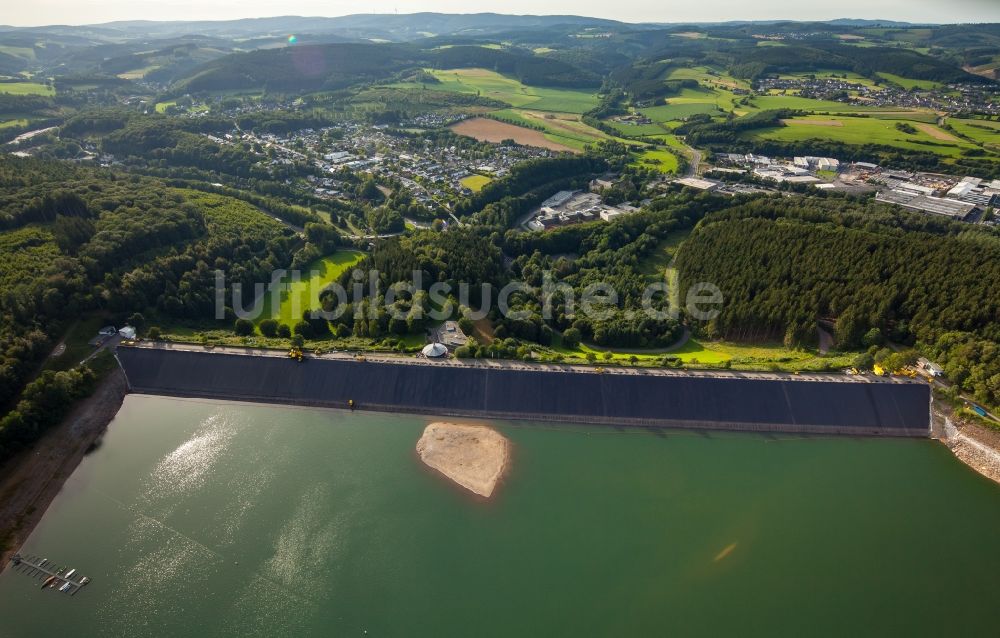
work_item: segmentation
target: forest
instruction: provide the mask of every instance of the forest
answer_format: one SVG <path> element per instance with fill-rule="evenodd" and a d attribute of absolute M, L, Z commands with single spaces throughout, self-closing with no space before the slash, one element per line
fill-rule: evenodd
<path fill-rule="evenodd" d="M 248 203 L 216 194 L 170 188 L 158 180 L 91 169 L 73 168 L 64 164 L 4 156 L 0 158 L 0 205 L 5 212 L 0 221 L 0 271 L 4 290 L 0 296 L 0 406 L 11 406 L 38 365 L 73 319 L 87 313 L 109 313 L 123 320 L 136 313 L 164 317 L 209 317 L 214 315 L 215 268 L 226 269 L 229 282 L 249 286 L 290 263 L 301 242 L 284 226 Z"/>
<path fill-rule="evenodd" d="M 707 337 L 747 341 L 782 340 L 791 347 L 815 341 L 817 319 L 834 321 L 838 348 L 856 350 L 890 342 L 940 355 L 948 364 L 948 376 L 983 402 L 1000 403 L 1000 359 L 991 356 L 1000 340 L 1000 241 L 995 235 L 962 229 L 949 222 L 921 223 L 904 230 L 883 211 L 881 219 L 865 219 L 865 208 L 840 199 L 804 212 L 801 205 L 767 198 L 707 216 L 681 248 L 676 259 L 683 287 L 705 280 L 721 287 L 725 300 L 718 318 L 695 328 Z"/>

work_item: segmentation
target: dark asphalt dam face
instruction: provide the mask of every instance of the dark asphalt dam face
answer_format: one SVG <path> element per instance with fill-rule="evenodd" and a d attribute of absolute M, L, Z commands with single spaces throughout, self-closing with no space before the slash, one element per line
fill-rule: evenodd
<path fill-rule="evenodd" d="M 820 434 L 927 437 L 930 424 L 930 388 L 918 383 L 823 381 L 743 377 L 739 378 L 529 370 L 325 359 L 308 359 L 301 363 L 287 358 L 126 347 L 118 348 L 118 357 L 128 377 L 132 393 L 222 399 L 337 408 L 347 408 L 352 399 L 357 409 L 430 415 L 638 426 Z"/>

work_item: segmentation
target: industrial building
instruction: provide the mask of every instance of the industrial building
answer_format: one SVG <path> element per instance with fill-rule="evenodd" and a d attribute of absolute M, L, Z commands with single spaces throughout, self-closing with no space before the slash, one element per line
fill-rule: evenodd
<path fill-rule="evenodd" d="M 877 201 L 896 205 L 913 210 L 949 217 L 963 222 L 977 207 L 973 204 L 956 200 L 929 196 L 906 190 L 897 189 L 889 191 L 880 192 L 876 197 Z"/>

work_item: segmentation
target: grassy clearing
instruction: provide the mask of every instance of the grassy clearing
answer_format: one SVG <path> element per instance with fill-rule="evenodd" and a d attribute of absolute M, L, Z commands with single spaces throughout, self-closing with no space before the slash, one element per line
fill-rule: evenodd
<path fill-rule="evenodd" d="M 637 264 L 636 270 L 641 274 L 645 275 L 651 283 L 670 279 L 671 264 L 678 248 L 690 235 L 693 229 L 685 229 L 673 233 L 661 240 L 657 246 L 650 255 Z"/>
<path fill-rule="evenodd" d="M 567 362 L 618 365 L 660 366 L 666 356 L 678 360 L 687 368 L 713 368 L 726 367 L 737 370 L 758 371 L 816 371 L 842 369 L 850 366 L 854 353 L 822 355 L 813 350 L 792 350 L 777 344 L 748 345 L 725 342 L 713 342 L 690 339 L 682 346 L 668 353 L 650 351 L 619 349 L 605 349 L 582 343 L 576 348 L 565 347 L 558 335 L 550 348 L 538 348 L 544 356 L 561 355 Z"/>
<path fill-rule="evenodd" d="M 621 135 L 627 137 L 640 137 L 654 135 L 661 135 L 666 132 L 666 128 L 660 124 L 656 123 L 650 124 L 635 124 L 608 119 L 603 122 L 615 130 Z"/>
<path fill-rule="evenodd" d="M 664 173 L 676 173 L 679 167 L 679 162 L 677 156 L 670 151 L 658 149 L 643 149 L 635 154 L 636 159 L 631 164 L 645 168 L 651 168 Z"/>
<path fill-rule="evenodd" d="M 744 80 L 741 80 L 723 72 L 717 71 L 708 67 L 701 66 L 699 67 L 689 67 L 672 69 L 668 74 L 665 79 L 670 80 L 683 80 L 692 79 L 697 81 L 704 85 L 714 85 L 731 88 L 750 89 L 750 83 Z"/>
<path fill-rule="evenodd" d="M 923 90 L 931 90 L 936 89 L 942 86 L 940 83 L 932 81 L 911 79 L 896 75 L 887 73 L 880 72 L 876 74 L 883 79 L 898 85 L 907 90 L 915 88 Z"/>
<path fill-rule="evenodd" d="M 475 174 L 477 175 L 471 175 L 461 180 L 462 186 L 471 190 L 474 192 L 479 192 L 484 186 L 492 181 L 491 178 L 481 175 Z"/>
<path fill-rule="evenodd" d="M 63 341 L 66 345 L 66 349 L 61 355 L 46 360 L 44 368 L 57 371 L 70 370 L 93 352 L 93 348 L 88 342 L 94 337 L 102 327 L 109 324 L 109 320 L 105 317 L 96 314 L 79 320 L 74 323 L 63 337 Z"/>
<path fill-rule="evenodd" d="M 22 118 L 17 119 L 13 119 L 0 122 L 0 129 L 12 127 L 16 127 L 27 126 L 30 120 Z"/>
<path fill-rule="evenodd" d="M 288 288 L 280 293 L 280 300 L 278 309 L 273 309 L 271 294 L 266 294 L 260 319 L 272 318 L 282 324 L 292 326 L 302 319 L 302 312 L 320 307 L 319 296 L 324 287 L 337 280 L 344 273 L 360 262 L 364 254 L 356 251 L 342 250 L 312 262 L 303 270 L 299 281 L 292 281 L 290 274 L 281 281 Z"/>
<path fill-rule="evenodd" d="M 759 138 L 790 142 L 795 142 L 813 139 L 831 140 L 853 145 L 878 144 L 912 151 L 931 152 L 946 156 L 957 157 L 965 149 L 977 148 L 973 144 L 953 137 L 949 140 L 935 138 L 927 130 L 937 131 L 940 136 L 947 136 L 947 132 L 922 122 L 916 133 L 910 134 L 899 131 L 896 127 L 896 122 L 870 118 L 835 117 L 825 116 L 808 116 L 788 120 L 787 125 L 779 128 L 764 129 L 748 134 Z M 838 121 L 841 126 L 825 126 L 805 125 L 802 121 Z"/>
<path fill-rule="evenodd" d="M 1000 122 L 986 120 L 968 119 L 950 118 L 947 123 L 957 132 L 972 139 L 981 144 L 993 147 L 1000 147 Z"/>
<path fill-rule="evenodd" d="M 529 107 L 534 110 L 579 114 L 584 113 L 598 104 L 597 94 L 588 91 L 527 86 L 515 79 L 484 69 L 429 70 L 440 82 L 432 84 L 406 83 L 391 85 L 400 88 L 425 88 L 429 90 L 444 91 L 477 95 L 507 103 L 513 107 Z"/>
<path fill-rule="evenodd" d="M 21 47 L 4 45 L 0 45 L 0 52 L 9 55 L 29 60 L 36 60 L 36 54 L 34 49 L 30 47 Z"/>
<path fill-rule="evenodd" d="M 15 95 L 30 95 L 55 96 L 55 91 L 53 87 L 48 85 L 34 82 L 0 82 L 0 93 L 5 93 Z"/>
<path fill-rule="evenodd" d="M 165 102 L 160 102 L 155 105 L 155 111 L 161 114 L 166 112 L 169 107 L 176 106 L 176 102 L 172 101 Z"/>
<path fill-rule="evenodd" d="M 710 102 L 689 102 L 679 103 L 669 102 L 663 105 L 641 109 L 641 113 L 653 121 L 658 123 L 672 121 L 682 120 L 697 114 L 722 115 L 716 103 L 712 101 Z"/>

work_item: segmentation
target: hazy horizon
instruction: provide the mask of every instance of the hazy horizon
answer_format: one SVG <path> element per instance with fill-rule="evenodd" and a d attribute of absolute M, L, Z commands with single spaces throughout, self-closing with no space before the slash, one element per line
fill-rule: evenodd
<path fill-rule="evenodd" d="M 356 4 L 339 1 L 295 0 L 284 3 L 279 13 L 271 11 L 273 5 L 259 0 L 217 0 L 208 3 L 185 0 L 164 3 L 151 0 L 121 0 L 101 1 L 41 0 L 37 3 L 21 3 L 0 10 L 0 24 L 17 27 L 63 25 L 91 25 L 117 21 L 217 21 L 277 17 L 337 17 L 356 14 L 405 14 L 432 12 L 456 14 L 495 13 L 510 15 L 574 15 L 633 22 L 683 23 L 688 22 L 722 22 L 738 20 L 775 20 L 820 21 L 844 18 L 944 24 L 1000 22 L 1000 3 L 993 0 L 955 0 L 947 4 L 925 0 L 887 0 L 877 3 L 866 0 L 848 0 L 828 5 L 804 5 L 790 9 L 787 3 L 779 0 L 707 0 L 697 3 L 654 3 L 647 0 L 624 0 L 613 5 L 591 0 L 551 0 L 543 4 L 521 0 L 499 3 L 476 0 L 432 0 L 416 3 L 406 3 L 372 0 L 359 12 Z"/>

